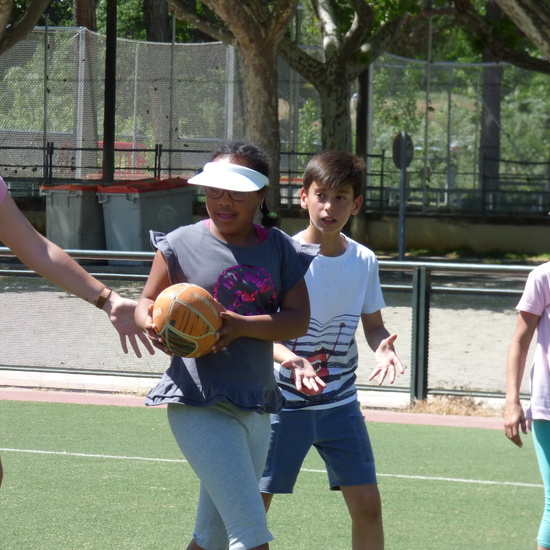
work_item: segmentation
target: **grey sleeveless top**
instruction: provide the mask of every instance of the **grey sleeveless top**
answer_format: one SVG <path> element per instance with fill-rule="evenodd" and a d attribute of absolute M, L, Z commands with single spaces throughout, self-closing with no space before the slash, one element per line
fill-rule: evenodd
<path fill-rule="evenodd" d="M 181 227 L 167 234 L 151 231 L 151 240 L 154 247 L 162 252 L 166 260 L 171 284 L 189 282 L 203 287 L 228 309 L 243 315 L 251 315 L 276 312 L 279 308 L 282 296 L 302 279 L 318 250 L 318 246 L 298 243 L 276 228 L 257 228 L 265 234 L 264 240 L 255 246 L 243 247 L 228 245 L 213 235 L 202 220 L 194 225 Z M 146 405 L 176 403 L 200 407 L 221 401 L 230 403 L 239 409 L 261 412 L 277 412 L 282 407 L 284 400 L 276 384 L 273 372 L 273 342 L 243 337 L 235 340 L 223 351 L 194 359 L 173 356 L 169 368 L 164 374 L 159 384 L 148 393 Z"/>

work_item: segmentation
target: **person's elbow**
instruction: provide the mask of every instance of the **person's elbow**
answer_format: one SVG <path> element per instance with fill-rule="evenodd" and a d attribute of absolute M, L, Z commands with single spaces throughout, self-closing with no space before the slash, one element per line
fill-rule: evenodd
<path fill-rule="evenodd" d="M 287 293 L 280 311 L 287 311 L 290 316 L 286 318 L 288 331 L 294 333 L 282 339 L 288 339 L 297 338 L 303 336 L 307 333 L 309 326 L 311 313 L 309 296 L 305 282 L 303 280 L 288 293 Z"/>
<path fill-rule="evenodd" d="M 302 316 L 298 329 L 300 333 L 299 336 L 302 336 L 306 334 L 308 330 L 310 322 L 310 313 L 308 308 L 307 314 Z"/>
<path fill-rule="evenodd" d="M 296 338 L 304 336 L 308 331 L 309 326 L 310 322 L 310 310 L 309 305 L 303 306 L 296 314 L 295 318 L 295 322 L 293 324 L 293 329 L 295 333 L 291 338 Z"/>

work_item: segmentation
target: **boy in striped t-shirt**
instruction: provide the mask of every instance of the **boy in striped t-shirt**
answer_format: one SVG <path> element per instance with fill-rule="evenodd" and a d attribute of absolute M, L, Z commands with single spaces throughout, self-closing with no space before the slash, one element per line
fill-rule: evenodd
<path fill-rule="evenodd" d="M 383 549 L 384 541 L 380 497 L 376 480 L 374 458 L 366 426 L 360 408 L 355 384 L 358 361 L 358 351 L 355 334 L 360 321 L 368 344 L 375 353 L 376 366 L 369 379 L 378 377 L 380 385 L 388 375 L 392 384 L 397 372 L 404 373 L 393 346 L 397 334 L 390 335 L 383 323 L 381 310 L 385 305 L 380 286 L 377 261 L 373 251 L 343 235 L 342 230 L 351 216 L 358 213 L 362 204 L 361 190 L 364 177 L 364 162 L 357 157 L 340 151 L 324 151 L 314 156 L 306 166 L 301 193 L 301 206 L 309 212 L 309 226 L 294 237 L 301 243 L 320 244 L 320 254 L 313 260 L 305 277 L 310 299 L 311 317 L 307 335 L 275 345 L 275 374 L 287 404 L 280 413 L 271 415 L 271 445 L 260 488 L 267 510 L 275 493 L 291 493 L 303 461 L 311 446 L 315 446 L 326 464 L 331 489 L 342 491 L 352 522 L 352 549 Z"/>

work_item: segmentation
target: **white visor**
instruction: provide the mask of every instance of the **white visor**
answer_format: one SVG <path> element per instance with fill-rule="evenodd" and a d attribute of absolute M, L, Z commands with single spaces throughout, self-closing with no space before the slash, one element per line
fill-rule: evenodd
<path fill-rule="evenodd" d="M 257 191 L 268 185 L 269 181 L 268 177 L 252 169 L 239 165 L 223 162 L 208 162 L 204 167 L 202 172 L 189 179 L 187 183 L 198 185 L 217 188 L 232 191 L 237 191 L 248 192 Z"/>

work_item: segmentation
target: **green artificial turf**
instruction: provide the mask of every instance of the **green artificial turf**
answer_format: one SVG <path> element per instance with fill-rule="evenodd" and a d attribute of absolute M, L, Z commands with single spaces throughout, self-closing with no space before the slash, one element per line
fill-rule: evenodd
<path fill-rule="evenodd" d="M 184 549 L 191 537 L 199 482 L 183 459 L 169 431 L 164 410 L 141 408 L 0 401 L 0 451 L 6 475 L 0 493 L 0 547 L 4 550 L 107 550 Z M 499 430 L 368 423 L 377 462 L 388 550 L 485 550 L 489 549 L 530 550 L 536 547 L 535 539 L 543 503 L 543 492 L 530 436 L 526 436 L 523 450 L 515 448 Z M 342 550 L 350 547 L 350 522 L 340 493 L 328 491 L 322 460 L 313 452 L 308 455 L 294 494 L 275 496 L 268 518 L 275 540 L 270 546 L 273 550 Z"/>

